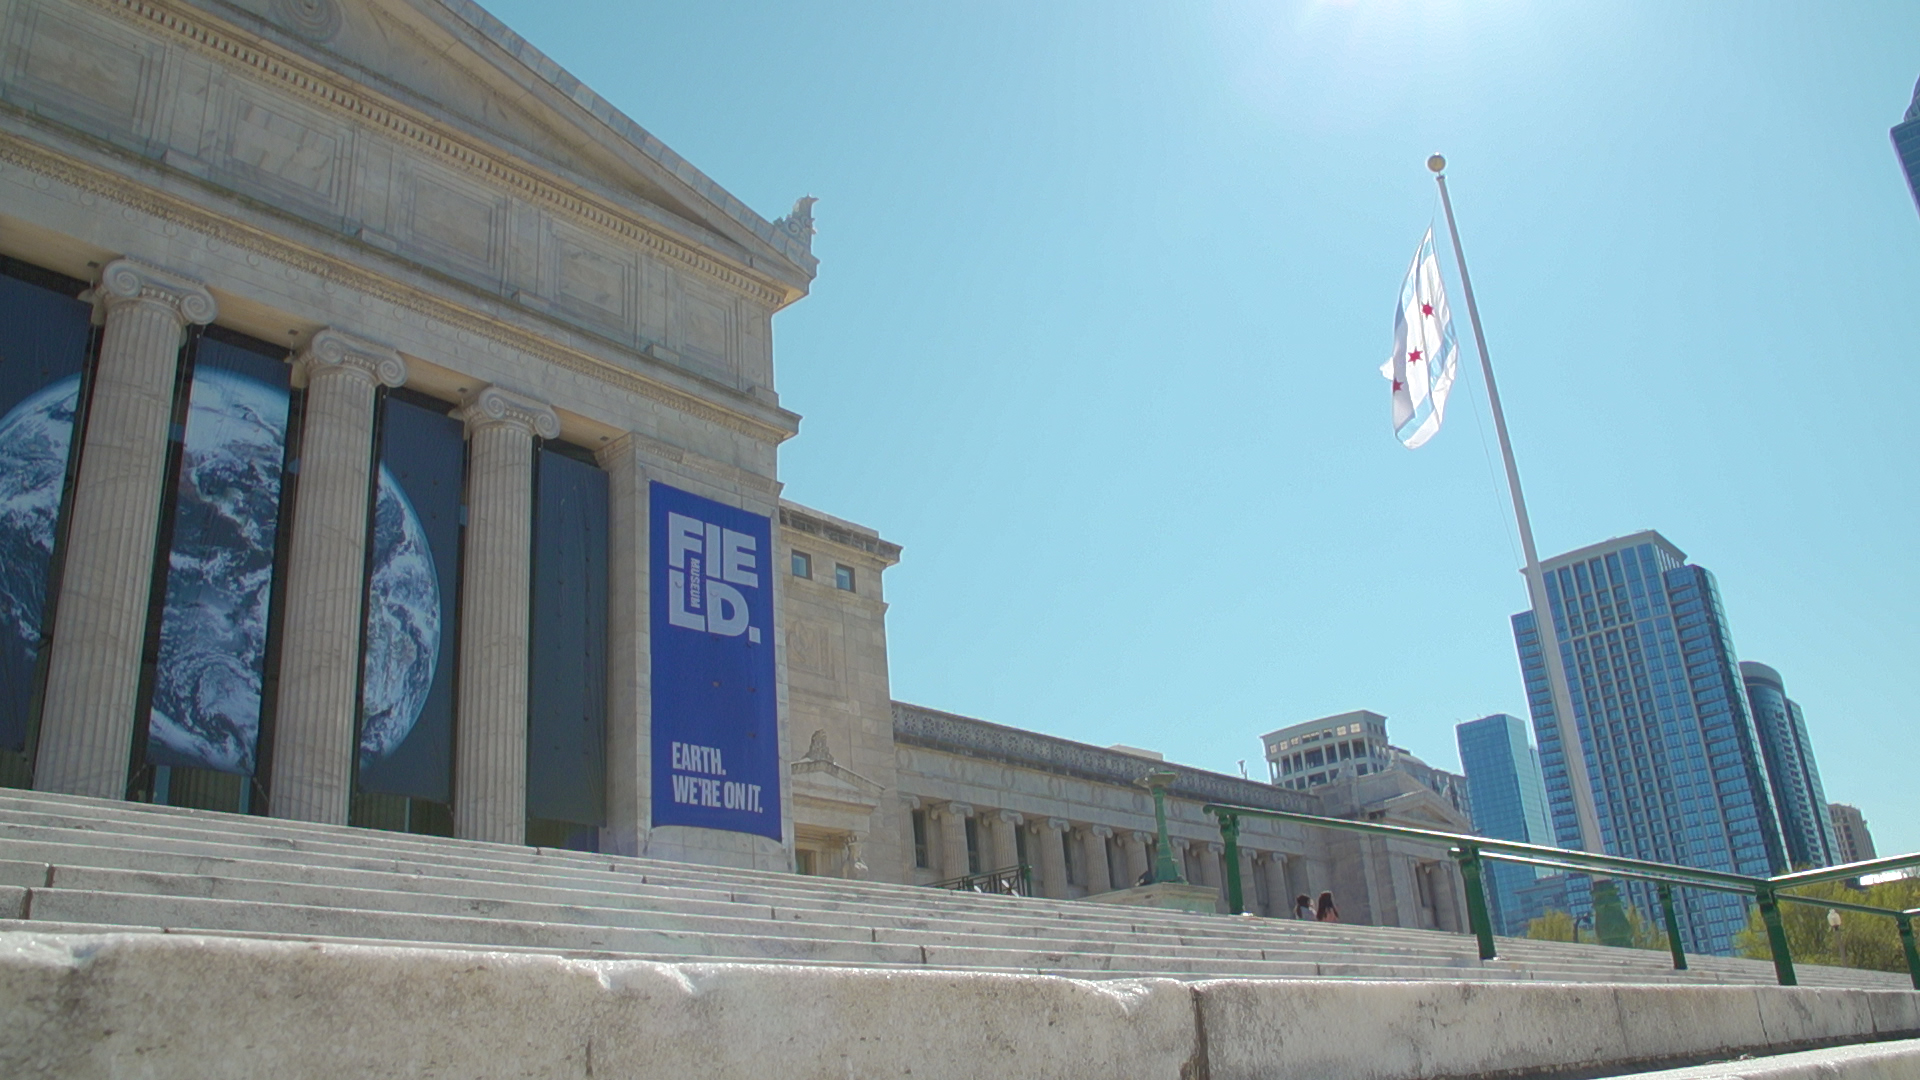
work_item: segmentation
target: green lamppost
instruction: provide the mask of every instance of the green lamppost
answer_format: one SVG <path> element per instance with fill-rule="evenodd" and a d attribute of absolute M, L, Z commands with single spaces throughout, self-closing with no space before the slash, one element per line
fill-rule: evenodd
<path fill-rule="evenodd" d="M 1165 803 L 1165 790 L 1178 778 L 1178 774 L 1168 770 L 1156 770 L 1142 777 L 1137 783 L 1151 791 L 1154 800 L 1157 830 L 1157 857 L 1153 875 L 1153 882 L 1185 883 L 1174 857 L 1167 826 Z"/>

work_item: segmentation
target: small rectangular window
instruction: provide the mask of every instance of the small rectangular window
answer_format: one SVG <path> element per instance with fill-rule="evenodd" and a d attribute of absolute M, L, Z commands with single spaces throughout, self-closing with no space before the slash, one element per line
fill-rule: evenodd
<path fill-rule="evenodd" d="M 836 564 L 835 571 L 835 584 L 837 589 L 845 591 L 855 591 L 855 583 L 854 568 L 841 564 Z"/>
<path fill-rule="evenodd" d="M 812 579 L 811 557 L 806 553 L 795 550 L 791 554 L 791 570 L 792 576 L 805 579 Z"/>
<path fill-rule="evenodd" d="M 915 868 L 926 868 L 930 867 L 927 832 L 927 820 L 925 810 L 915 809 L 911 811 L 911 821 L 915 864 Z"/>

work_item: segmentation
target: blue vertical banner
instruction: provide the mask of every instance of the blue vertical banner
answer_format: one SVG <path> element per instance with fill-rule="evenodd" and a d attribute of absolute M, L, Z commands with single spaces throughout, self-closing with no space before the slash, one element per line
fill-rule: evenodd
<path fill-rule="evenodd" d="M 656 481 L 650 484 L 650 522 L 652 813 L 654 826 L 683 825 L 750 833 L 781 840 L 780 761 L 774 644 L 771 519 L 700 497 Z"/>

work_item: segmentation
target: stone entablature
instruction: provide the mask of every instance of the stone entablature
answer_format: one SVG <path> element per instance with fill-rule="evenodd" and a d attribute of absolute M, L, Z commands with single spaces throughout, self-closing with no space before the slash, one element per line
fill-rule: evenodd
<path fill-rule="evenodd" d="M 339 59 L 297 41 L 271 41 L 272 23 L 249 29 L 190 7 L 137 0 L 8 0 L 0 6 L 9 44 L 0 57 L 0 99 L 22 112 L 7 127 L 11 144 L 40 142 L 30 129 L 50 123 L 130 151 L 156 173 L 224 189 L 349 242 L 363 266 L 398 257 L 504 301 L 536 321 L 564 323 L 571 338 L 582 333 L 620 347 L 629 373 L 664 367 L 773 404 L 770 326 L 772 312 L 803 295 L 813 272 L 810 255 L 796 262 L 794 231 L 756 217 L 652 139 L 595 97 L 596 115 L 579 117 L 579 102 L 551 102 L 525 127 L 585 145 L 600 139 L 600 174 L 616 172 L 622 150 L 660 175 L 598 180 L 449 112 L 338 69 Z M 455 39 L 419 43 L 413 64 L 452 66 L 437 53 L 506 49 L 551 93 L 558 69 L 469 4 L 464 17 L 407 30 Z M 466 92 L 500 115 L 525 111 L 504 71 L 469 53 L 459 74 Z M 351 5 L 346 21 L 399 20 L 405 5 Z M 631 195 L 652 185 L 677 213 Z M 779 417 L 762 437 L 779 441 L 792 427 Z M 18 145 L 7 147 L 18 164 L 34 164 Z"/>
<path fill-rule="evenodd" d="M 1202 803 L 1215 802 L 1297 813 L 1322 813 L 1320 801 L 1311 795 L 1278 789 L 1269 785 L 1167 762 L 1153 761 L 1129 754 L 908 704 L 894 702 L 895 738 L 900 743 L 957 752 L 1103 783 L 1133 785 L 1145 774 L 1158 768 L 1173 771 L 1179 778 L 1167 789 L 1172 796 Z"/>
<path fill-rule="evenodd" d="M 899 562 L 902 550 L 900 545 L 881 539 L 876 532 L 783 500 L 780 510 L 780 523 L 783 528 L 811 537 L 816 537 L 867 554 L 888 567 Z"/>

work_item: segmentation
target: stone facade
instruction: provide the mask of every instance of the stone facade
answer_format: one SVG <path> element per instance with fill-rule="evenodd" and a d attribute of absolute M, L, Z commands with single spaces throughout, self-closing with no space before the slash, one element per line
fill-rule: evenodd
<path fill-rule="evenodd" d="M 606 687 L 594 776 L 567 777 L 602 793 L 589 831 L 566 841 L 622 854 L 920 884 L 1024 862 L 1046 895 L 1071 899 L 1134 884 L 1154 861 L 1153 803 L 1135 781 L 1161 761 L 893 702 L 888 676 L 883 577 L 901 551 L 872 530 L 781 499 L 777 448 L 799 428 L 772 385 L 771 316 L 806 295 L 816 269 L 810 197 L 776 221 L 759 216 L 467 0 L 0 0 L 0 257 L 77 282 L 100 330 L 86 357 L 85 416 L 36 664 L 41 683 L 18 768 L 38 788 L 113 798 L 132 796 L 320 822 L 374 824 L 502 843 L 557 842 L 531 837 L 529 712 L 562 687 L 537 684 L 533 585 L 541 453 L 559 451 L 604 477 L 604 623 L 591 650 Z M 244 336 L 289 385 L 287 495 L 280 501 L 257 771 L 236 770 L 231 802 L 215 806 L 136 774 L 156 648 L 152 625 L 194 344 L 202 333 Z M 649 492 L 656 481 L 771 521 L 775 670 L 781 784 L 778 837 L 654 822 Z M 463 430 L 457 558 L 449 789 L 431 812 L 364 810 L 357 785 L 369 652 L 367 567 L 385 404 L 397 399 Z M 1460 929 L 1452 870 L 1435 855 L 1252 821 L 1243 839 L 1245 893 L 1258 912 L 1287 915 L 1293 894 L 1336 890 L 1347 918 Z M 1217 887 L 1225 878 L 1218 832 L 1198 810 L 1207 801 L 1458 826 L 1412 791 L 1305 793 L 1172 764 L 1171 835 L 1188 880 Z"/>

